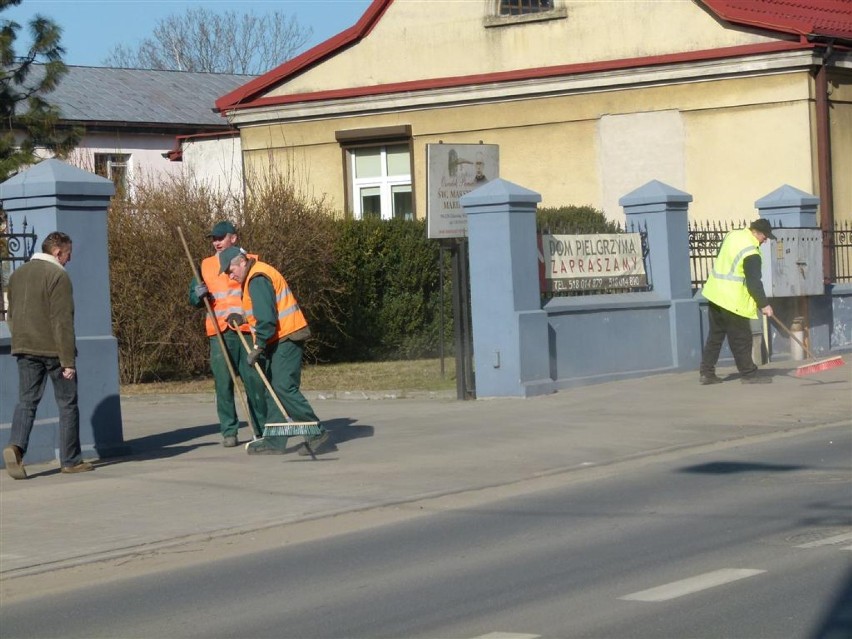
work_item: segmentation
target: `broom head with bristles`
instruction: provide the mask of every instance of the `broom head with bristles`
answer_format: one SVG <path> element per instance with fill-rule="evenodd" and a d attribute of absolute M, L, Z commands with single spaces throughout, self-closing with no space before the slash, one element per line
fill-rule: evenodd
<path fill-rule="evenodd" d="M 319 435 L 323 432 L 319 422 L 286 422 L 284 423 L 272 423 L 266 424 L 263 432 L 264 437 L 285 436 L 283 437 L 300 436 L 306 436 L 310 437 Z"/>
<path fill-rule="evenodd" d="M 845 363 L 841 356 L 837 356 L 831 358 L 800 366 L 795 370 L 795 375 L 799 377 L 810 375 L 841 366 Z"/>

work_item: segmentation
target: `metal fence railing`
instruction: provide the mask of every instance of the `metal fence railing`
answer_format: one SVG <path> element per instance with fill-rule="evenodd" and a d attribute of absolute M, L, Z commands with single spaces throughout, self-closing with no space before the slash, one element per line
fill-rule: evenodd
<path fill-rule="evenodd" d="M 743 228 L 748 224 L 744 221 L 738 224 L 727 222 L 707 222 L 689 223 L 689 247 L 692 289 L 701 288 L 706 280 L 717 252 L 726 233 L 735 228 Z M 833 273 L 826 273 L 826 277 L 834 283 L 852 283 L 852 221 L 835 222 L 834 230 L 825 233 L 831 257 L 830 262 L 833 266 Z"/>
<path fill-rule="evenodd" d="M 0 224 L 0 321 L 6 321 L 6 293 L 5 288 L 12 271 L 20 264 L 27 262 L 35 251 L 36 235 L 34 231 L 28 231 L 27 219 L 23 219 L 23 228 L 17 233 L 9 220 L 5 226 Z"/>
<path fill-rule="evenodd" d="M 848 221 L 843 221 L 839 222 L 835 222 L 835 229 L 826 233 L 829 247 L 832 256 L 833 272 L 832 282 L 837 283 L 852 283 L 852 222 Z"/>
<path fill-rule="evenodd" d="M 688 228 L 688 241 L 690 261 L 691 282 L 694 290 L 702 287 L 708 276 L 719 248 L 726 234 L 732 229 L 746 227 L 747 223 L 743 221 L 738 224 L 729 222 L 690 222 Z"/>

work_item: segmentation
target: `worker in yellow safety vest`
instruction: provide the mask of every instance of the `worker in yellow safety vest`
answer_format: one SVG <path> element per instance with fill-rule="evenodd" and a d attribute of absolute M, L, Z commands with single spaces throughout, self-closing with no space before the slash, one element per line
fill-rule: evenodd
<path fill-rule="evenodd" d="M 762 264 L 759 246 L 768 239 L 775 240 L 771 225 L 763 218 L 754 221 L 748 228 L 731 231 L 725 237 L 714 262 L 713 267 L 702 290 L 702 294 L 708 302 L 708 316 L 709 330 L 702 356 L 699 381 L 703 385 L 715 384 L 723 381 L 714 373 L 723 343 L 726 337 L 743 383 L 766 383 L 772 381 L 771 377 L 758 375 L 758 369 L 752 358 L 752 334 L 750 320 L 759 318 L 758 311 L 768 317 L 772 317 L 773 310 L 766 297 L 761 277 Z"/>

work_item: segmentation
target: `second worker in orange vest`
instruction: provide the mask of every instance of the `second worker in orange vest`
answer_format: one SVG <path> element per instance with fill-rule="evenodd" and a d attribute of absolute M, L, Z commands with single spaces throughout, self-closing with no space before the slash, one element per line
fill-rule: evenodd
<path fill-rule="evenodd" d="M 269 379 L 270 385 L 293 422 L 315 423 L 310 432 L 300 432 L 294 423 L 292 435 L 306 435 L 306 443 L 299 448 L 299 454 L 318 454 L 336 449 L 308 401 L 300 391 L 302 358 L 304 350 L 304 340 L 310 336 L 308 325 L 295 297 L 284 277 L 273 266 L 257 260 L 238 247 L 233 246 L 219 253 L 220 270 L 243 287 L 242 300 L 243 321 L 251 327 L 253 348 L 248 356 L 249 363 L 259 365 Z M 287 435 L 271 435 L 266 429 L 262 440 L 248 443 L 246 449 L 249 454 L 280 454 L 286 452 Z M 285 430 L 287 421 L 272 398 L 267 398 L 266 424 L 284 424 Z"/>

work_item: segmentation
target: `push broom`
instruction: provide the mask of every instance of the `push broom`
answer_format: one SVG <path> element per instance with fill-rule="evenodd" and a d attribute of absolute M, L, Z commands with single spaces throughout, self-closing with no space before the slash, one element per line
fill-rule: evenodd
<path fill-rule="evenodd" d="M 215 315 L 209 300 L 205 296 L 204 301 L 206 311 L 215 328 L 217 339 L 225 362 L 235 390 L 235 394 L 240 398 L 246 417 L 247 422 L 252 433 L 253 440 L 259 439 L 259 429 L 252 418 L 247 401 L 242 393 L 237 379 L 237 375 L 232 363 Z M 181 228 L 177 226 L 177 231 L 196 281 L 200 283 L 203 281 L 193 259 Z"/>
<path fill-rule="evenodd" d="M 797 367 L 794 374 L 799 377 L 810 375 L 841 366 L 845 363 L 841 356 L 835 356 L 808 364 Z M 815 359 L 814 355 L 807 347 L 786 325 L 773 315 L 772 318 L 779 327 L 792 339 L 799 344 L 810 359 Z"/>
<path fill-rule="evenodd" d="M 315 421 L 297 422 L 292 419 L 285 409 L 259 363 L 255 362 L 255 368 L 279 410 L 285 419 L 286 423 L 267 423 L 264 428 L 263 435 L 272 437 L 277 436 L 302 436 L 305 442 L 305 446 L 313 459 L 316 457 L 308 441 L 309 437 L 321 435 L 323 431 L 319 423 Z M 237 333 L 247 353 L 251 353 L 251 348 L 242 332 L 236 330 L 236 326 L 231 324 Z"/>

